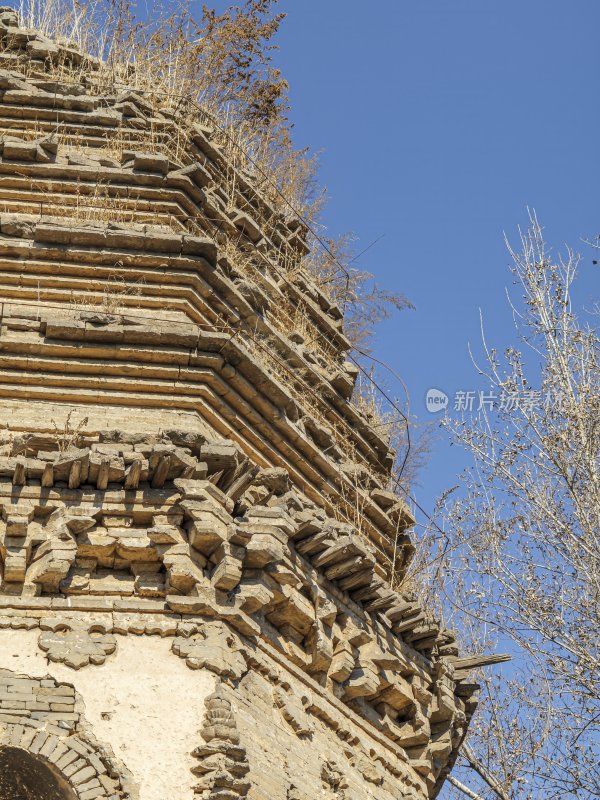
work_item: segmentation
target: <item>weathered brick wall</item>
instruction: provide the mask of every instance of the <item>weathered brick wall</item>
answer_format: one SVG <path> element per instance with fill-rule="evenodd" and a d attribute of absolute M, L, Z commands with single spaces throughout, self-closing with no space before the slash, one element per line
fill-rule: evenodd
<path fill-rule="evenodd" d="M 425 790 L 424 779 L 394 752 L 387 752 L 380 739 L 371 737 L 365 729 L 330 708 L 327 714 L 311 713 L 303 703 L 304 688 L 291 678 L 287 688 L 273 684 L 259 673 L 251 672 L 229 693 L 241 739 L 245 743 L 252 781 L 249 797 L 255 800 L 310 800 L 319 797 L 335 800 L 417 800 Z"/>
<path fill-rule="evenodd" d="M 79 720 L 79 714 L 75 709 L 75 692 L 73 687 L 65 684 L 59 685 L 51 676 L 44 679 L 32 679 L 25 676 L 17 676 L 7 670 L 0 669 L 0 723 L 18 723 L 24 718 L 44 722 L 55 722 L 72 723 L 74 727 Z"/>

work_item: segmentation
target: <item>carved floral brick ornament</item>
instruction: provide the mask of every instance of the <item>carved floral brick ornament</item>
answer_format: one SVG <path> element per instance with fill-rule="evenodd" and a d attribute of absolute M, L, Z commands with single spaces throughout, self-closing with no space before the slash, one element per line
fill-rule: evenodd
<path fill-rule="evenodd" d="M 107 634 L 96 624 L 92 630 L 88 630 L 84 621 L 73 622 L 65 619 L 48 619 L 43 621 L 43 627 L 48 629 L 41 633 L 38 641 L 41 649 L 46 652 L 50 661 L 63 663 L 74 669 L 79 669 L 89 664 L 97 665 L 104 664 L 108 655 L 114 653 L 117 647 L 117 642 L 113 634 Z"/>

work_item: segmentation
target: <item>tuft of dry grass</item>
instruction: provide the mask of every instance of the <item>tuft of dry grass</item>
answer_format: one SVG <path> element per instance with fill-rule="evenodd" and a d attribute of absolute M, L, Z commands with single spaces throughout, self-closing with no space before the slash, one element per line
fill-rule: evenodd
<path fill-rule="evenodd" d="M 72 417 L 75 412 L 72 409 L 68 414 L 62 427 L 59 427 L 54 419 L 50 419 L 57 439 L 57 445 L 60 453 L 65 452 L 73 448 L 78 446 L 83 431 L 88 423 L 88 417 L 81 418 L 76 425 L 72 424 Z"/>
<path fill-rule="evenodd" d="M 71 293 L 70 309 L 77 314 L 83 311 L 97 311 L 104 314 L 113 315 L 121 313 L 126 309 L 141 307 L 141 298 L 144 291 L 145 282 L 142 278 L 133 282 L 127 281 L 119 272 L 109 274 L 105 287 L 100 294 L 81 294 Z M 115 266 L 119 266 L 120 261 Z"/>

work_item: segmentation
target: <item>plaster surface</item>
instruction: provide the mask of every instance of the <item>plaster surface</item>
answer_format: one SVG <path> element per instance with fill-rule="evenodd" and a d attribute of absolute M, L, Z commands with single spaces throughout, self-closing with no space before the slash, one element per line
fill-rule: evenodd
<path fill-rule="evenodd" d="M 148 636 L 119 636 L 117 652 L 103 665 L 75 671 L 61 664 L 49 662 L 37 646 L 39 631 L 3 630 L 1 636 L 0 667 L 35 677 L 50 675 L 60 681 L 72 684 L 85 704 L 85 718 L 98 740 L 111 746 L 117 758 L 125 764 L 140 787 L 140 800 L 193 800 L 194 775 L 190 771 L 195 762 L 190 753 L 200 743 L 199 732 L 204 713 L 204 698 L 214 690 L 215 676 L 208 671 L 188 669 L 184 661 L 170 653 L 172 640 Z"/>

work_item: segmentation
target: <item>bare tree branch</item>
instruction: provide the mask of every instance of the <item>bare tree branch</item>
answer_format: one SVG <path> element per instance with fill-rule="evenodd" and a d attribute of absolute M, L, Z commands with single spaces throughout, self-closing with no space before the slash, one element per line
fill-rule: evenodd
<path fill-rule="evenodd" d="M 469 745 L 466 742 L 461 749 L 461 755 L 467 760 L 469 767 L 475 771 L 494 792 L 500 800 L 511 800 L 508 795 L 503 789 L 498 780 L 488 771 L 477 757 Z"/>
<path fill-rule="evenodd" d="M 452 775 L 448 775 L 448 780 L 451 784 L 461 792 L 472 800 L 485 800 L 482 796 L 473 791 L 467 786 L 460 781 Z"/>

